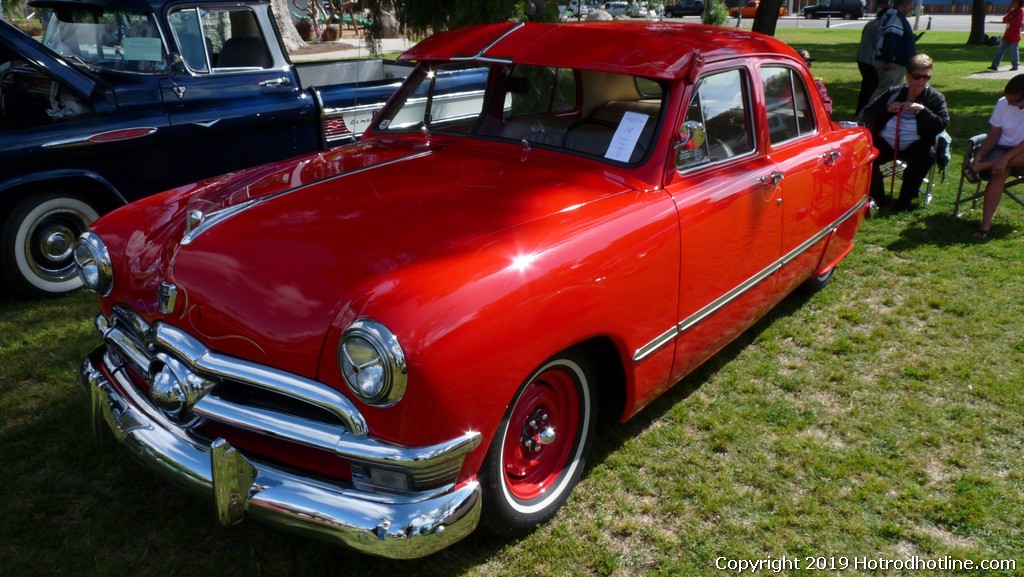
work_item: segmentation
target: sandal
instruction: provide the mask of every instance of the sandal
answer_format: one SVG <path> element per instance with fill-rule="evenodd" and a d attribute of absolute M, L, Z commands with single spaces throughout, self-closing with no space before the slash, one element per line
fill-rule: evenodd
<path fill-rule="evenodd" d="M 972 237 L 979 239 L 987 239 L 989 235 L 990 231 L 987 229 L 983 229 L 979 228 L 972 233 Z"/>
<path fill-rule="evenodd" d="M 979 183 L 980 179 L 978 175 L 975 171 L 972 166 L 968 165 L 963 168 L 963 175 L 966 180 L 973 184 Z"/>

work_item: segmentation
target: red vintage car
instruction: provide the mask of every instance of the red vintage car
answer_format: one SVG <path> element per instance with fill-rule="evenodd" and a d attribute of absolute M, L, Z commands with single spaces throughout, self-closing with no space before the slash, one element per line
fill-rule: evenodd
<path fill-rule="evenodd" d="M 133 203 L 96 221 L 75 247 L 83 282 L 100 296 L 96 325 L 105 342 L 84 361 L 79 378 L 91 395 L 93 418 L 140 460 L 176 483 L 214 497 L 221 522 L 233 523 L 246 517 L 328 539 L 368 553 L 397 558 L 423 556 L 449 545 L 482 525 L 501 533 L 524 532 L 553 517 L 581 476 L 599 412 L 624 422 L 733 339 L 797 287 L 822 288 L 851 247 L 865 212 L 873 149 L 866 130 L 830 121 L 803 60 L 780 40 L 733 29 L 671 23 L 590 22 L 575 24 L 493 24 L 438 33 L 401 56 L 419 64 L 356 144 L 211 178 Z M 441 87 L 472 78 L 459 98 Z"/>

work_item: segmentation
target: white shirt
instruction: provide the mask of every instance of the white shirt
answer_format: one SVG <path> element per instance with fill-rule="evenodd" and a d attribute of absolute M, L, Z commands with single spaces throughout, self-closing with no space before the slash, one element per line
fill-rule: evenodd
<path fill-rule="evenodd" d="M 1005 97 L 1001 97 L 998 101 L 989 120 L 990 125 L 1001 128 L 1000 138 L 997 144 L 1000 146 L 1012 147 L 1024 141 L 1024 110 L 1022 110 L 1015 105 L 1011 105 L 1007 102 Z"/>

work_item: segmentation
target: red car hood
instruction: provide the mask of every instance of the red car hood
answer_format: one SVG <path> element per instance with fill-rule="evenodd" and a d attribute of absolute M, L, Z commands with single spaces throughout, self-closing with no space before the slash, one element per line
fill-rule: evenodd
<path fill-rule="evenodd" d="M 446 144 L 372 141 L 293 161 L 246 171 L 220 182 L 212 181 L 170 199 L 177 210 L 161 224 L 148 223 L 138 229 L 124 251 L 130 288 L 123 286 L 116 295 L 120 299 L 134 295 L 135 303 L 155 302 L 155 286 L 164 279 L 178 287 L 178 302 L 167 320 L 192 332 L 216 349 L 313 378 L 326 334 L 339 311 L 359 316 L 363 303 L 392 286 L 397 277 L 452 249 L 471 250 L 502 237 L 502 232 L 634 187 L 618 174 L 602 171 L 599 164 L 581 160 L 575 166 L 537 149 L 526 160 L 521 150 L 506 146 L 485 151 L 456 142 Z M 182 244 L 186 209 L 230 206 L 238 210 L 226 218 L 193 230 L 194 237 Z"/>

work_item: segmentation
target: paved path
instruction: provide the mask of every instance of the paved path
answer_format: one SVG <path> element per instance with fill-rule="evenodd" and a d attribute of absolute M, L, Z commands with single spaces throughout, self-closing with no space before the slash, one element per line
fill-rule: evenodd
<path fill-rule="evenodd" d="M 359 39 L 347 39 L 336 43 L 338 49 L 304 54 L 291 54 L 290 56 L 293 62 L 363 58 L 370 58 L 370 53 L 363 42 Z M 385 39 L 381 41 L 383 53 L 403 52 L 413 46 L 415 42 L 402 38 L 397 39 Z"/>

